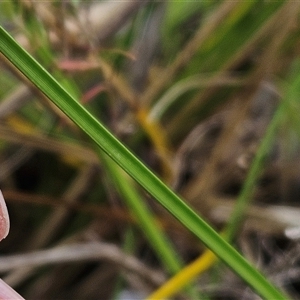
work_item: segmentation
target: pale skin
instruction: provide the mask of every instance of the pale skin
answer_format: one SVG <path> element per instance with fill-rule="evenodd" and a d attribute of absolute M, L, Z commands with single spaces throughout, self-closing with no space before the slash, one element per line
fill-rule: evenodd
<path fill-rule="evenodd" d="M 8 234 L 9 232 L 10 224 L 9 217 L 6 205 L 1 190 L 0 193 L 0 241 L 5 238 Z M 21 296 L 13 289 L 3 281 L 0 278 L 0 300 L 13 300 L 25 299 Z"/>

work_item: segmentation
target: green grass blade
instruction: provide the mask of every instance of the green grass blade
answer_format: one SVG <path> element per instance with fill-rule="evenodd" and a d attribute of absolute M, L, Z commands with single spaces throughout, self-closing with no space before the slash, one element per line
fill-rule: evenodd
<path fill-rule="evenodd" d="M 121 168 L 102 151 L 98 151 L 102 163 L 109 174 L 113 182 L 117 187 L 120 194 L 136 218 L 147 239 L 168 272 L 173 275 L 179 271 L 183 267 L 183 263 L 177 254 L 170 240 L 163 234 L 151 212 L 144 203 L 141 196 L 136 189 L 132 180 Z M 198 291 L 191 286 L 188 286 L 187 291 L 191 298 L 199 298 Z"/>
<path fill-rule="evenodd" d="M 266 299 L 288 299 L 285 296 L 266 280 L 264 276 L 253 267 L 231 246 L 224 240 L 204 221 L 172 191 L 164 185 L 160 179 L 156 176 L 142 163 L 78 102 L 67 93 L 56 80 L 27 53 L 23 48 L 19 46 L 7 32 L 0 26 L 0 52 L 58 107 L 85 132 L 94 140 L 96 144 L 114 160 L 131 176 L 138 182 L 155 198 L 179 220 L 222 260 L 228 265 L 259 294 Z"/>
<path fill-rule="evenodd" d="M 231 241 L 238 230 L 239 230 L 242 219 L 249 203 L 258 179 L 262 172 L 263 163 L 275 137 L 276 131 L 282 119 L 283 112 L 283 103 L 277 109 L 261 143 L 254 159 L 252 163 L 248 174 L 242 189 L 235 204 L 234 209 L 229 219 L 228 224 L 225 230 L 225 235 L 226 240 Z"/>
<path fill-rule="evenodd" d="M 155 225 L 156 221 L 152 216 L 146 205 L 142 202 L 141 197 L 133 185 L 131 178 L 125 173 L 106 155 L 102 152 L 101 156 L 101 161 L 108 172 L 114 183 L 118 188 L 119 192 L 123 197 L 124 200 L 133 213 L 150 242 L 153 248 L 162 260 L 164 264 L 166 269 L 172 274 L 178 272 L 183 265 L 179 260 L 178 256 L 168 240 L 162 234 L 160 230 Z"/>

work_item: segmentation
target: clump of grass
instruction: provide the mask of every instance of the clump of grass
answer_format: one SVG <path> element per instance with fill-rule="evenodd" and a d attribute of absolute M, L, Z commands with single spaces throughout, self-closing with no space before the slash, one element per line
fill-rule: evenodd
<path fill-rule="evenodd" d="M 60 244 L 84 242 L 113 241 L 121 250 L 127 227 L 142 229 L 130 254 L 149 263 L 145 266 L 148 278 L 152 278 L 152 266 L 158 267 L 170 277 L 182 269 L 186 276 L 159 297 L 168 297 L 176 292 L 178 287 L 188 283 L 190 288 L 183 292 L 194 298 L 208 296 L 212 298 L 219 293 L 217 285 L 211 290 L 206 290 L 205 276 L 214 276 L 210 269 L 216 260 L 211 252 L 203 252 L 202 244 L 189 233 L 197 237 L 227 264 L 259 294 L 265 298 L 287 298 L 286 294 L 279 291 L 227 242 L 224 237 L 250 258 L 249 252 L 244 252 L 245 243 L 250 249 L 253 241 L 245 237 L 249 232 L 257 236 L 258 232 L 254 225 L 243 227 L 244 217 L 251 222 L 256 203 L 266 199 L 259 194 L 268 190 L 267 183 L 270 177 L 278 179 L 272 168 L 278 168 L 283 177 L 289 175 L 277 164 L 281 163 L 282 151 L 275 155 L 270 149 L 281 144 L 274 128 L 289 114 L 296 129 L 298 121 L 290 106 L 297 107 L 296 102 L 285 101 L 278 107 L 263 88 L 267 79 L 274 88 L 285 76 L 296 55 L 293 48 L 297 41 L 295 22 L 299 8 L 298 4 L 279 2 L 263 3 L 259 1 L 210 3 L 162 4 L 123 3 L 116 11 L 113 2 L 81 4 L 22 3 L 17 8 L 2 2 L 3 10 L 23 16 L 23 29 L 13 27 L 30 43 L 26 45 L 37 60 L 33 59 L 2 30 L 0 44 L 3 64 L 32 89 L 20 90 L 27 95 L 27 102 L 22 103 L 17 93 L 10 98 L 4 93 L 3 108 L 4 124 L 0 125 L 4 157 L 8 157 L 3 178 L 10 176 L 18 185 L 4 191 L 9 201 L 23 199 L 23 203 L 11 203 L 12 211 L 18 215 L 18 209 L 28 199 L 32 206 L 22 220 L 31 220 L 34 227 L 30 242 L 25 241 L 18 248 L 36 251 L 47 246 L 50 250 Z M 58 287 L 55 275 L 60 265 L 37 272 L 35 268 L 9 272 L 8 282 L 20 286 L 26 296 L 40 297 L 109 297 L 114 289 L 113 281 L 118 271 L 107 263 L 92 263 L 93 272 L 84 265 L 70 265 Z M 122 283 L 148 294 L 157 288 L 158 281 L 146 282 L 125 272 Z M 283 99 L 295 98 L 298 82 L 297 76 L 288 78 L 290 86 L 281 91 Z M 106 35 L 101 24 L 94 21 L 92 12 L 100 8 L 111 29 Z M 223 204 L 227 208 L 235 201 L 232 218 L 213 217 Z M 149 193 L 188 229 L 188 233 L 150 198 Z M 189 262 L 199 255 L 197 271 L 182 267 Z M 110 158 L 114 160 L 147 191 L 142 191 Z M 277 220 L 277 232 L 283 237 L 285 226 Z M 19 82 L 6 71 L 11 76 L 10 89 L 16 88 Z M 177 188 L 177 193 L 168 188 L 158 177 Z M 223 238 L 207 224 L 223 229 Z M 82 282 L 81 289 L 70 288 L 77 280 Z M 247 288 L 235 279 L 236 290 Z M 145 163 L 141 162 L 123 143 L 127 144 Z M 268 237 L 276 242 L 275 229 L 273 233 L 268 232 Z M 95 150 L 92 140 L 107 154 Z M 227 277 L 220 275 L 221 286 L 226 284 Z M 119 294 L 121 287 L 117 282 L 114 295 Z M 89 32 L 84 31 L 86 22 L 92 27 Z M 59 206 L 55 208 L 45 208 L 45 203 Z M 290 285 L 285 285 L 285 292 L 292 293 Z M 204 276 L 192 281 L 201 272 L 206 272 Z M 31 182 L 25 185 L 26 171 Z M 106 18 L 109 14 L 116 14 L 114 18 Z M 108 289 L 99 291 L 99 285 Z M 12 143 L 22 146 L 11 148 Z M 43 67 L 51 71 L 52 78 Z M 268 273 L 266 265 L 261 271 Z M 199 217 L 198 211 L 208 220 Z M 176 193 L 186 198 L 186 203 Z M 51 282 L 47 287 L 42 283 Z"/>

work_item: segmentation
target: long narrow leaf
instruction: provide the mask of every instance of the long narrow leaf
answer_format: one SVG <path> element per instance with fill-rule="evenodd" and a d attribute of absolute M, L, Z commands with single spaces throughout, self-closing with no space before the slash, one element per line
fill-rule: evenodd
<path fill-rule="evenodd" d="M 156 225 L 156 221 L 152 215 L 151 211 L 147 207 L 142 201 L 142 197 L 135 188 L 133 180 L 113 161 L 102 151 L 98 151 L 99 155 L 104 166 L 112 180 L 117 187 L 127 205 L 133 213 L 150 244 L 170 274 L 174 274 L 179 271 L 183 267 L 183 263 L 180 258 L 172 244 L 160 228 Z M 186 289 L 191 298 L 198 298 L 199 295 L 194 287 L 190 286 Z"/>
<path fill-rule="evenodd" d="M 137 219 L 141 227 L 145 233 L 149 241 L 153 248 L 163 261 L 166 269 L 172 274 L 178 272 L 183 265 L 171 244 L 163 234 L 154 224 L 156 223 L 154 217 L 152 217 L 151 212 L 141 200 L 142 198 L 134 187 L 132 179 L 125 173 L 109 158 L 103 153 L 99 152 L 102 162 L 113 181 L 116 186 L 118 187 L 119 193 L 123 195 L 124 200 Z"/>
<path fill-rule="evenodd" d="M 72 120 L 95 141 L 96 144 L 100 147 L 130 175 L 139 183 L 183 224 L 200 239 L 209 248 L 221 259 L 227 264 L 259 294 L 266 299 L 288 299 L 266 280 L 264 276 L 253 267 L 231 246 L 224 240 L 204 221 L 156 176 L 142 163 L 78 102 L 33 58 L 21 47 L 12 38 L 1 26 L 0 28 L 0 52 L 18 69 L 39 89 Z"/>

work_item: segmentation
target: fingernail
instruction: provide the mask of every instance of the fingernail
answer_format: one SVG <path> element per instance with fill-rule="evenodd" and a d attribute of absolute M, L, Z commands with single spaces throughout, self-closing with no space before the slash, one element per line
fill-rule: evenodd
<path fill-rule="evenodd" d="M 6 205 L 1 190 L 0 193 L 0 241 L 5 238 L 8 234 L 10 228 L 10 224 L 9 217 Z"/>

